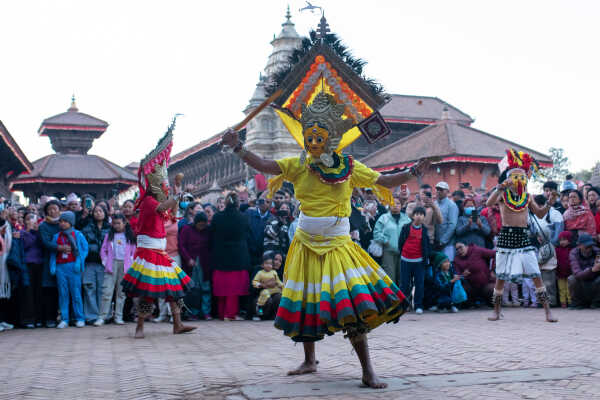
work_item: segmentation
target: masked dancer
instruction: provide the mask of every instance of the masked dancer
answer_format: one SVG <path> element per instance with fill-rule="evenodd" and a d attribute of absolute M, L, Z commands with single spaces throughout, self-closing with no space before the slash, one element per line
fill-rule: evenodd
<path fill-rule="evenodd" d="M 181 200 L 181 190 L 176 181 L 172 196 L 170 194 L 167 170 L 172 146 L 172 132 L 175 123 L 174 119 L 167 132 L 153 151 L 141 161 L 138 173 L 139 196 L 134 207 L 139 210 L 139 219 L 137 225 L 137 246 L 133 263 L 126 273 L 121 284 L 125 293 L 137 300 L 137 323 L 135 338 L 144 338 L 144 320 L 152 315 L 155 299 L 164 299 L 169 303 L 173 318 L 173 334 L 179 334 L 191 331 L 196 327 L 184 326 L 181 321 L 181 312 L 182 300 L 186 292 L 193 287 L 193 282 L 166 252 L 166 239 L 165 222 L 175 215 L 178 205 Z"/>
<path fill-rule="evenodd" d="M 352 120 L 342 118 L 346 105 L 337 103 L 334 96 L 321 91 L 314 98 L 310 106 L 302 105 L 301 125 L 305 151 L 299 156 L 274 161 L 265 159 L 245 149 L 234 130 L 226 131 L 222 144 L 229 146 L 247 164 L 258 171 L 276 176 L 269 184 L 272 193 L 278 189 L 284 180 L 294 184 L 295 193 L 302 206 L 298 226 L 288 252 L 285 268 L 283 293 L 274 325 L 294 341 L 303 343 L 305 356 L 304 362 L 289 374 L 294 375 L 316 372 L 315 342 L 342 329 L 356 351 L 362 367 L 362 381 L 365 386 L 376 388 L 387 387 L 377 377 L 371 365 L 366 334 L 384 322 L 396 321 L 404 312 L 405 296 L 377 263 L 358 245 L 351 240 L 349 233 L 350 200 L 354 188 L 372 188 L 381 200 L 389 204 L 393 202 L 389 189 L 406 182 L 418 174 L 429 164 L 425 161 L 406 171 L 389 175 L 382 175 L 349 156 L 336 151 L 343 134 L 353 125 Z"/>
<path fill-rule="evenodd" d="M 489 208 L 499 203 L 502 222 L 502 226 L 497 239 L 496 266 L 496 282 L 492 299 L 494 309 L 489 321 L 497 321 L 502 317 L 501 309 L 504 286 L 506 281 L 517 283 L 523 282 L 523 278 L 531 278 L 535 286 L 536 296 L 539 303 L 543 305 L 547 322 L 558 322 L 551 314 L 549 298 L 546 289 L 542 280 L 537 258 L 536 248 L 532 245 L 529 234 L 528 221 L 528 213 L 532 213 L 541 218 L 545 216 L 558 197 L 556 190 L 552 193 L 545 206 L 541 207 L 534 202 L 527 190 L 528 179 L 537 168 L 537 163 L 529 154 L 512 150 L 507 150 L 507 155 L 499 164 L 501 174 L 499 178 L 499 183 L 487 202 Z"/>

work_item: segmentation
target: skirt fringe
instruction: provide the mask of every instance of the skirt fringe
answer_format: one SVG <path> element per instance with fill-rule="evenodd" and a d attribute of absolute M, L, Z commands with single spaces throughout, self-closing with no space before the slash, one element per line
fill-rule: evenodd
<path fill-rule="evenodd" d="M 275 322 L 275 327 L 281 330 L 295 341 L 315 341 L 339 331 L 361 326 L 370 331 L 385 322 L 396 321 L 405 311 L 405 296 L 377 263 L 359 246 L 351 241 L 322 255 L 318 255 L 300 241 L 294 239 L 290 247 L 285 268 L 284 287 L 281 300 Z"/>

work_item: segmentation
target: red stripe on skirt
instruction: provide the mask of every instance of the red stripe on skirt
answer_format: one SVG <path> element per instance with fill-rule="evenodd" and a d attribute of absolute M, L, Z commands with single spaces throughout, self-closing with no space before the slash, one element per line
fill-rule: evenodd
<path fill-rule="evenodd" d="M 171 267 L 173 260 L 169 257 L 167 253 L 163 251 L 143 248 L 137 248 L 134 257 L 134 259 L 139 257 L 145 261 L 158 266 L 162 266 Z"/>
<path fill-rule="evenodd" d="M 155 293 L 159 293 L 164 292 L 168 289 L 168 290 L 176 292 L 183 291 L 183 286 L 181 285 L 161 284 L 163 285 L 153 285 L 145 282 L 139 281 L 127 274 L 124 276 L 124 280 L 134 285 L 137 289 Z M 188 278 L 186 283 L 182 278 L 184 286 L 190 279 Z"/>

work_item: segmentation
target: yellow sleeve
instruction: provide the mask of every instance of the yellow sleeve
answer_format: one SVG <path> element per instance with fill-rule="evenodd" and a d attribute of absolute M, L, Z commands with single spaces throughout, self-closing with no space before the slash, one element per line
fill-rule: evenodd
<path fill-rule="evenodd" d="M 354 165 L 351 178 L 351 182 L 353 187 L 364 188 L 372 188 L 377 180 L 381 174 L 378 172 L 373 170 L 362 163 L 358 161 L 354 160 Z"/>
<path fill-rule="evenodd" d="M 276 161 L 282 171 L 281 175 L 284 180 L 294 183 L 294 182 L 304 166 L 299 163 L 299 157 L 291 157 L 282 159 Z"/>
<path fill-rule="evenodd" d="M 273 198 L 276 191 L 280 189 L 284 181 L 288 181 L 294 184 L 297 178 L 301 172 L 305 165 L 300 165 L 299 157 L 290 157 L 282 159 L 276 161 L 280 168 L 282 173 L 270 179 L 268 183 L 269 198 Z"/>
<path fill-rule="evenodd" d="M 258 272 L 257 273 L 254 277 L 252 282 L 252 286 L 259 289 L 261 281 L 262 277 L 262 272 L 263 272 L 262 270 Z"/>
<path fill-rule="evenodd" d="M 381 174 L 358 161 L 354 161 L 354 167 L 352 172 L 351 181 L 352 187 L 363 188 L 371 188 L 381 202 L 385 205 L 392 206 L 394 203 L 392 192 L 387 188 L 376 183 Z"/>

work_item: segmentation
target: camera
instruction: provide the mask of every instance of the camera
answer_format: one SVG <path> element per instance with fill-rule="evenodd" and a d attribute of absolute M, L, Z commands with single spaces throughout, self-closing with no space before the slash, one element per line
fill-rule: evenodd
<path fill-rule="evenodd" d="M 425 192 L 425 196 L 429 198 L 432 198 L 432 193 L 430 192 Z"/>

